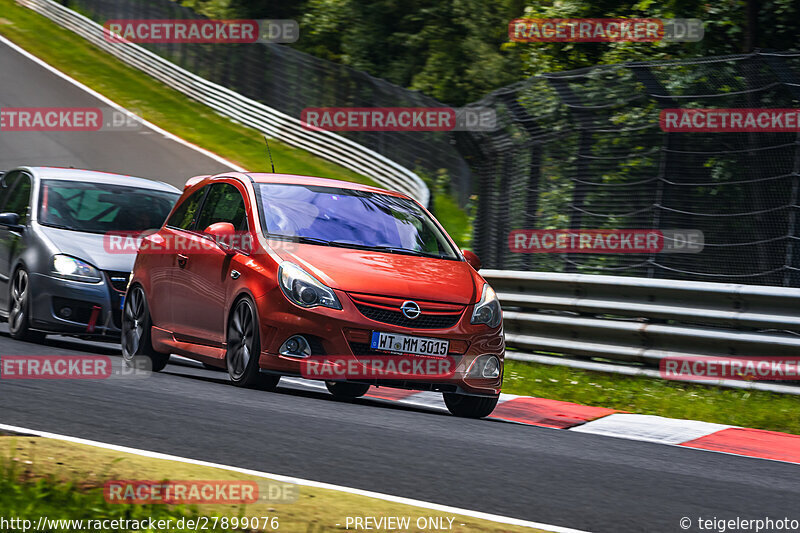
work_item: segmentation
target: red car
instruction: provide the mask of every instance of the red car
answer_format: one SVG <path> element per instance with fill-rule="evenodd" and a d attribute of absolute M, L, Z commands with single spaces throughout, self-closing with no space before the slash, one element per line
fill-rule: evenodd
<path fill-rule="evenodd" d="M 414 200 L 400 193 L 343 181 L 291 175 L 235 173 L 192 178 L 161 230 L 142 238 L 125 300 L 122 324 L 123 357 L 130 365 L 139 357 L 156 371 L 165 368 L 170 352 L 194 359 L 208 366 L 226 368 L 234 384 L 274 389 L 283 375 L 323 378 L 334 397 L 355 398 L 366 393 L 370 385 L 442 392 L 448 409 L 457 416 L 482 417 L 491 413 L 497 403 L 503 376 L 504 342 L 501 307 L 493 290 L 477 272 L 481 265 L 474 253 L 459 250 L 431 214 Z M 367 362 L 382 371 L 363 372 Z"/>

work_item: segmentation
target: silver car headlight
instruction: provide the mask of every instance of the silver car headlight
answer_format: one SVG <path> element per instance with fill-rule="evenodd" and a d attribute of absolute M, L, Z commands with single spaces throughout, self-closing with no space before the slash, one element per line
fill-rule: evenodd
<path fill-rule="evenodd" d="M 287 261 L 280 264 L 278 275 L 281 288 L 286 297 L 292 302 L 299 306 L 307 308 L 321 306 L 336 309 L 342 309 L 341 304 L 332 289 L 323 284 L 296 264 Z"/>
<path fill-rule="evenodd" d="M 69 280 L 85 282 L 96 283 L 101 281 L 102 277 L 98 269 L 84 261 L 64 254 L 55 254 L 52 259 L 51 271 L 53 275 Z"/>
<path fill-rule="evenodd" d="M 475 306 L 471 321 L 472 324 L 485 324 L 492 328 L 498 327 L 502 320 L 502 312 L 500 303 L 495 292 L 488 284 L 484 284 L 481 299 Z"/>

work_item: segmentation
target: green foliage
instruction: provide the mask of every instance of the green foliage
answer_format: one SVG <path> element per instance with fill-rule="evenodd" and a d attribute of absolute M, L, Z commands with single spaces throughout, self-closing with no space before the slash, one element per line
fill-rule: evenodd
<path fill-rule="evenodd" d="M 460 248 L 469 248 L 471 243 L 472 223 L 474 218 L 472 200 L 469 201 L 465 209 L 460 208 L 450 189 L 451 181 L 446 169 L 440 169 L 435 176 L 430 176 L 423 168 L 418 168 L 414 171 L 424 180 L 432 195 L 432 203 L 431 210 L 436 218 Z"/>
<path fill-rule="evenodd" d="M 293 46 L 315 56 L 344 64 L 408 88 L 418 90 L 453 106 L 477 100 L 487 93 L 529 76 L 595 65 L 641 60 L 686 58 L 747 52 L 754 48 L 771 49 L 794 49 L 800 26 L 800 6 L 796 0 L 719 0 L 715 2 L 704 0 L 555 0 L 410 0 L 404 3 L 393 0 L 292 0 L 285 2 L 269 0 L 183 0 L 183 4 L 211 17 L 298 18 L 301 24 L 301 39 Z M 508 24 L 512 19 L 523 18 L 697 18 L 704 21 L 705 37 L 698 43 L 513 43 L 508 39 Z M 748 3 L 755 7 L 755 20 L 748 20 Z"/>

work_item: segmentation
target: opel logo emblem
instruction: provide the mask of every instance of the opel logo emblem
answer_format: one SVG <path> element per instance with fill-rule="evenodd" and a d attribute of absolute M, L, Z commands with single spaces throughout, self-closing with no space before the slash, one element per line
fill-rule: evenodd
<path fill-rule="evenodd" d="M 416 319 L 421 313 L 420 307 L 416 302 L 410 301 L 405 301 L 401 306 L 401 310 L 404 316 L 410 319 Z"/>

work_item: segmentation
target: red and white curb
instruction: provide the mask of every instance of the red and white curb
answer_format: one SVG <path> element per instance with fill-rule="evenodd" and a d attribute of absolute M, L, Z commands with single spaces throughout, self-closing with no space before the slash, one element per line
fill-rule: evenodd
<path fill-rule="evenodd" d="M 692 420 L 675 419 L 657 416 L 626 413 L 612 409 L 588 406 L 561 401 L 501 393 L 497 407 L 488 419 L 512 422 L 528 425 L 664 444 L 750 457 L 800 464 L 800 435 L 795 435 Z M 365 397 L 371 400 L 428 409 L 443 412 L 448 412 L 440 393 L 412 391 L 382 387 L 372 387 Z M 324 383 L 296 378 L 282 378 L 281 384 L 308 390 L 326 390 Z"/>

